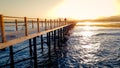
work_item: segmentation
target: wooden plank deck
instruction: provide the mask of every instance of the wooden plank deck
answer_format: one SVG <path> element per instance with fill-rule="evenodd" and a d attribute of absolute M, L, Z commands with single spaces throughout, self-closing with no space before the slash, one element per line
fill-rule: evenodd
<path fill-rule="evenodd" d="M 35 37 L 38 36 L 43 35 L 41 34 L 45 34 L 52 31 L 65 27 L 71 25 L 69 24 L 55 28 L 43 31 L 39 32 L 40 33 L 29 34 L 28 36 L 24 36 L 11 40 L 8 41 L 3 43 L 0 43 L 0 49 L 2 49 L 13 45 L 24 41 Z M 6 35 L 14 35 L 19 34 L 20 35 L 22 34 L 18 31 L 14 32 L 12 32 Z M 34 31 L 33 29 L 32 31 Z"/>

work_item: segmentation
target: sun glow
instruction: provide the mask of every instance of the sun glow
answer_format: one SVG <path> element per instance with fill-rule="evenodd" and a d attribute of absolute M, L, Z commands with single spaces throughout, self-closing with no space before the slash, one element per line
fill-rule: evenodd
<path fill-rule="evenodd" d="M 86 37 L 91 37 L 94 33 L 91 31 L 93 28 L 89 26 L 84 26 L 83 29 L 84 31 L 81 32 L 82 35 Z"/>
<path fill-rule="evenodd" d="M 89 22 L 85 22 L 85 25 L 89 26 L 90 25 L 94 23 Z"/>
<path fill-rule="evenodd" d="M 93 19 L 97 18 L 101 16 L 110 16 L 115 14 L 115 11 L 114 0 L 64 0 L 63 3 L 57 6 L 53 9 L 52 15 L 54 15 L 60 17 L 65 17 L 79 19 Z"/>
<path fill-rule="evenodd" d="M 93 36 L 95 33 L 91 30 L 98 30 L 99 28 L 98 27 L 94 27 L 90 26 L 87 24 L 87 25 L 83 27 L 83 31 L 81 32 L 82 36 L 89 37 Z M 89 24 L 91 24 L 90 22 Z"/>
<path fill-rule="evenodd" d="M 84 22 L 79 22 L 75 25 L 80 25 L 89 26 L 95 24 L 97 23 L 86 22 L 82 23 Z"/>

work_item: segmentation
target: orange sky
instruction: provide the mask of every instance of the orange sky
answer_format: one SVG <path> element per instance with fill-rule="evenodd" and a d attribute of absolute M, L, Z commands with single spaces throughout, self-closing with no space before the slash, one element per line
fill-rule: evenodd
<path fill-rule="evenodd" d="M 66 17 L 80 19 L 92 19 L 96 18 L 100 16 L 104 16 L 119 15 L 120 13 L 120 0 L 0 0 L 0 14 L 12 16 L 19 16 L 36 17 L 45 18 L 45 17 L 49 18 L 54 17 L 52 18 L 59 17 Z"/>
<path fill-rule="evenodd" d="M 116 15 L 120 14 L 120 6 L 119 4 L 120 2 L 117 2 L 120 0 L 64 0 L 64 2 L 55 7 L 52 12 L 54 14 L 51 14 L 56 16 L 63 17 L 67 17 L 79 19 L 93 19 L 103 16 L 109 16 Z"/>
<path fill-rule="evenodd" d="M 116 13 L 120 15 L 120 0 L 116 0 L 116 5 L 115 3 L 116 7 L 117 12 Z"/>

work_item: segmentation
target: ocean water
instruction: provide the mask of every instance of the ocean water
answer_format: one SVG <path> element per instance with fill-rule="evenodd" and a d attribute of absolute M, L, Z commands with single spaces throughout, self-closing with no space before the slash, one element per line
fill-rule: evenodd
<path fill-rule="evenodd" d="M 45 68 L 120 68 L 120 28 L 110 27 L 100 27 L 92 26 L 86 25 L 88 26 L 76 26 L 70 31 L 68 36 L 66 36 L 68 40 L 67 41 L 66 43 L 62 44 L 62 46 L 57 48 L 55 53 L 58 55 L 52 54 L 51 53 L 52 60 L 54 60 L 53 62 L 49 62 L 53 65 L 47 66 L 48 65 L 40 66 L 38 67 L 40 68 L 44 67 Z M 29 44 L 28 40 L 21 43 L 14 45 L 13 48 L 14 48 L 13 51 L 17 53 L 14 53 L 14 58 L 15 62 L 19 60 L 21 60 L 25 58 L 29 58 L 30 57 L 29 52 Z M 42 60 L 45 61 L 44 63 L 46 63 L 48 58 L 47 54 L 48 50 L 48 47 L 45 43 L 44 46 L 44 53 L 41 52 L 41 45 L 38 43 L 41 43 L 40 40 L 39 36 L 37 39 L 37 54 L 39 58 L 38 59 L 38 64 L 43 63 L 43 62 L 41 62 Z M 11 63 L 10 62 L 9 53 L 9 48 L 5 48 L 7 49 L 4 51 L 0 51 L 0 66 Z M 34 64 L 33 60 L 29 60 L 15 64 L 15 67 L 18 68 L 33 68 Z M 44 42 L 46 42 L 46 35 L 44 35 Z M 6 67 L 2 67 L 5 68 L 11 68 L 8 66 Z M 53 51 L 53 47 L 51 49 L 52 53 Z M 52 44 L 51 42 L 51 46 L 53 46 L 53 42 Z"/>
<path fill-rule="evenodd" d="M 77 26 L 72 30 L 70 32 L 70 36 L 68 37 L 68 41 L 66 42 L 66 46 L 63 46 L 63 48 L 61 52 L 62 55 L 61 58 L 58 59 L 59 64 L 59 68 L 120 68 L 120 28 L 106 27 L 98 27 L 92 26 L 86 25 L 88 26 Z"/>

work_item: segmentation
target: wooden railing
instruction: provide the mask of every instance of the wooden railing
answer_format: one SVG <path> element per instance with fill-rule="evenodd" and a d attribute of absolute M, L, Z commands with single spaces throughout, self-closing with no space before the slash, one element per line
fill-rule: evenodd
<path fill-rule="evenodd" d="M 47 32 L 55 30 L 61 28 L 70 24 L 71 23 L 68 23 L 66 18 L 62 19 L 58 18 L 60 19 L 48 19 L 32 18 L 24 17 L 20 17 L 6 16 L 0 15 L 0 49 L 3 49 L 4 48 L 15 44 L 26 40 L 41 34 L 43 34 Z"/>

